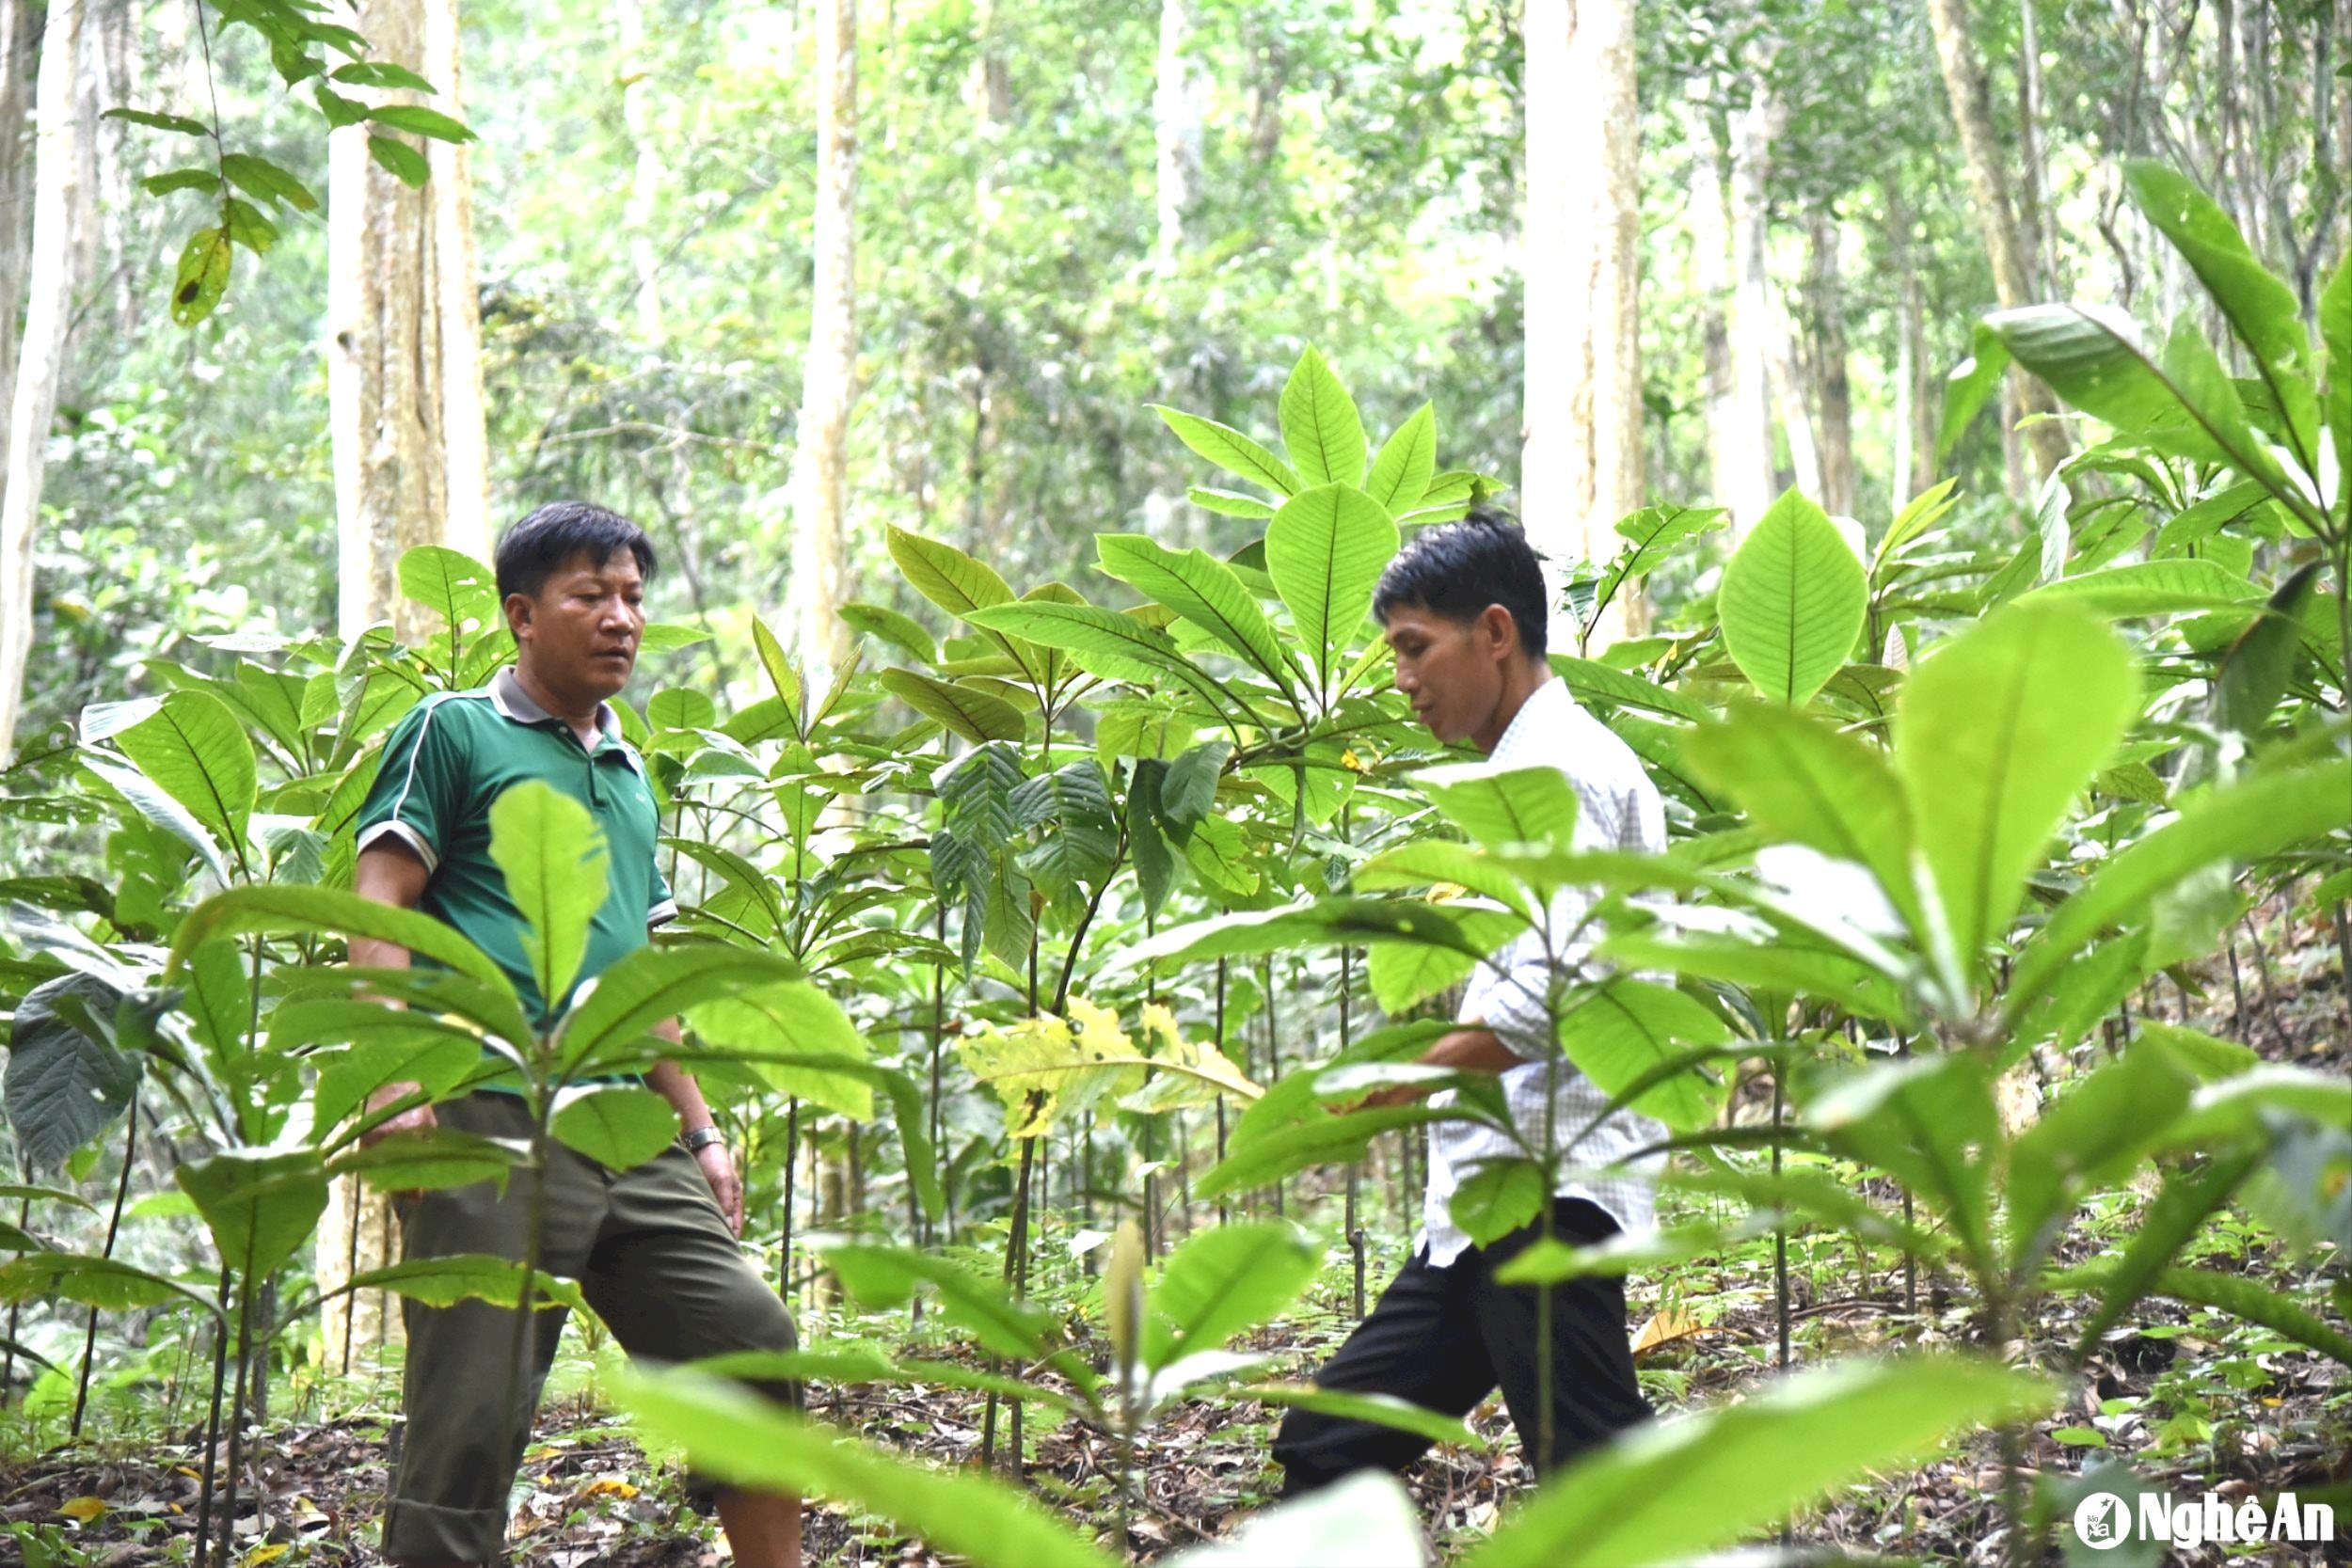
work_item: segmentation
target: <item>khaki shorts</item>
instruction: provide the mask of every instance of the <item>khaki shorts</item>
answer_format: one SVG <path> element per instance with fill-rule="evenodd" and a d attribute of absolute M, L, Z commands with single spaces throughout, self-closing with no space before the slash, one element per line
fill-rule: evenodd
<path fill-rule="evenodd" d="M 745 1350 L 788 1351 L 797 1347 L 796 1328 L 781 1299 L 744 1256 L 714 1200 L 699 1163 L 680 1143 L 631 1170 L 618 1173 L 558 1145 L 549 1151 L 541 1254 L 545 1272 L 578 1281 L 587 1301 L 632 1357 L 673 1363 Z M 408 1342 L 404 1398 L 405 1428 L 384 1532 L 384 1553 L 393 1562 L 488 1564 L 502 1557 L 511 1487 L 566 1313 L 558 1307 L 536 1314 L 531 1365 L 519 1380 L 508 1375 L 515 1312 L 476 1300 L 439 1309 L 410 1301 L 403 1305 Z M 481 1252 L 516 1259 L 525 1256 L 533 1175 L 517 1170 L 501 1196 L 491 1182 L 428 1193 L 406 1209 L 403 1227 L 409 1259 Z M 528 1108 L 516 1096 L 480 1093 L 436 1108 L 441 1124 L 466 1132 L 520 1140 L 530 1137 Z M 771 1398 L 798 1402 L 797 1387 L 757 1385 Z"/>

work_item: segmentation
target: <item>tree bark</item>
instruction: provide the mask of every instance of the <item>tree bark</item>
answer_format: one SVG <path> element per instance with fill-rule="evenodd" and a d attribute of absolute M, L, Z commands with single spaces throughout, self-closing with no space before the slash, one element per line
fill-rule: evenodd
<path fill-rule="evenodd" d="M 479 317 L 467 155 L 461 145 L 422 141 L 432 176 L 422 190 L 408 187 L 373 161 L 360 127 L 334 132 L 329 144 L 328 379 L 339 525 L 339 625 L 345 638 L 388 618 L 404 638 L 429 630 L 428 613 L 402 602 L 396 577 L 398 559 L 408 548 L 434 543 L 485 558 L 490 545 Z M 463 115 L 454 0 L 363 0 L 354 22 L 382 57 L 413 66 L 441 91 L 435 106 Z M 385 93 L 382 100 L 416 101 L 414 93 Z"/>
<path fill-rule="evenodd" d="M 856 0 L 817 0 L 814 21 L 817 45 L 818 158 L 811 327 L 793 478 L 795 531 L 789 594 L 794 640 L 815 686 L 820 686 L 850 653 L 847 631 L 836 611 L 847 591 L 847 469 L 849 417 L 854 391 L 856 333 L 854 275 L 856 143 Z"/>
<path fill-rule="evenodd" d="M 32 98 L 40 39 L 27 5 L 12 0 L 0 6 L 0 454 L 6 454 L 20 345 L 18 324 L 24 302 L 31 237 L 29 221 L 34 187 L 35 145 L 31 135 Z M 5 488 L 5 474 L 0 472 L 0 488 Z"/>
<path fill-rule="evenodd" d="M 1602 561 L 1614 552 L 1614 523 L 1640 506 L 1643 487 L 1642 404 L 1638 341 L 1639 135 L 1632 0 L 1527 0 L 1524 13 L 1527 190 L 1522 261 L 1526 360 L 1520 505 L 1532 541 L 1545 556 L 1548 603 L 1561 604 L 1567 567 L 1577 560 Z M 1624 634 L 1636 612 L 1620 599 L 1594 630 L 1597 648 Z"/>
<path fill-rule="evenodd" d="M 1202 112 L 1200 84 L 1187 53 L 1193 27 L 1189 0 L 1162 0 L 1153 108 L 1156 157 L 1157 231 L 1156 262 L 1163 277 L 1173 273 L 1186 242 L 1188 222 L 1198 197 L 1201 169 Z"/>
<path fill-rule="evenodd" d="M 2030 256 L 2013 207 L 2003 154 L 1993 125 L 1988 80 L 1967 30 L 1966 0 L 1930 0 L 1929 11 L 1940 69 L 1958 132 L 1973 202 L 1991 262 L 1997 300 L 2003 309 L 2016 309 L 2034 302 Z M 2063 425 L 2041 418 L 2025 432 L 2041 472 L 2045 475 L 2066 457 L 2071 444 Z M 2023 412 L 2027 416 L 2055 414 L 2057 405 L 2047 387 L 2037 379 L 2012 372 Z"/>
<path fill-rule="evenodd" d="M 1726 198 L 1723 150 L 1703 103 L 1719 90 L 1712 77 L 1691 83 L 1692 101 L 1685 105 L 1685 131 L 1692 151 L 1689 212 L 1692 249 L 1692 277 L 1697 304 L 1705 381 L 1705 419 L 1709 464 L 1709 499 L 1729 506 L 1729 497 L 1740 488 L 1740 465 L 1753 456 L 1754 443 L 1740 443 L 1735 417 L 1734 376 L 1728 310 L 1732 290 L 1731 232 Z"/>
<path fill-rule="evenodd" d="M 479 313 L 469 169 L 463 147 L 437 141 L 421 142 L 432 174 L 423 189 L 411 188 L 373 162 L 360 127 L 333 132 L 329 141 L 327 353 L 331 430 L 339 525 L 339 627 L 345 639 L 386 620 L 405 641 L 436 629 L 432 613 L 404 600 L 396 579 L 399 558 L 410 547 L 438 544 L 484 560 L 490 548 Z M 439 90 L 433 106 L 463 118 L 455 0 L 363 0 L 354 21 L 382 58 L 413 67 Z M 353 1275 L 397 1260 L 396 1236 L 387 1197 L 346 1180 L 334 1183 L 315 1241 L 315 1275 L 321 1291 L 333 1291 Z M 330 1364 L 341 1366 L 396 1334 L 398 1320 L 381 1294 L 330 1302 L 325 1319 Z M 383 93 L 381 101 L 418 101 L 414 93 Z"/>
<path fill-rule="evenodd" d="M 0 478 L 0 767 L 11 759 L 33 629 L 34 550 L 47 448 L 65 356 L 76 237 L 72 230 L 80 202 L 85 150 L 93 128 L 78 110 L 76 86 L 86 24 L 86 0 L 52 0 L 45 25 L 37 87 L 33 220 L 24 327 L 8 420 L 6 471 Z"/>
<path fill-rule="evenodd" d="M 1773 346 L 1782 331 L 1768 273 L 1769 230 L 1766 190 L 1775 112 L 1761 65 L 1749 73 L 1750 101 L 1730 115 L 1728 204 L 1732 255 L 1732 293 L 1728 323 L 1730 380 L 1725 410 L 1728 424 L 1720 438 L 1725 488 L 1716 499 L 1730 510 L 1731 537 L 1741 542 L 1761 519 L 1778 491 L 1772 436 L 1772 364 Z"/>

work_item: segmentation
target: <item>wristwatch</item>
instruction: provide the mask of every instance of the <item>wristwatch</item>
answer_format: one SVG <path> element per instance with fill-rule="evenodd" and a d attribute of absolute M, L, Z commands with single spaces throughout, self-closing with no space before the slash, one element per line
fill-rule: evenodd
<path fill-rule="evenodd" d="M 685 1134 L 684 1143 L 688 1150 L 698 1152 L 702 1149 L 723 1141 L 723 1135 L 714 1124 L 696 1129 Z"/>

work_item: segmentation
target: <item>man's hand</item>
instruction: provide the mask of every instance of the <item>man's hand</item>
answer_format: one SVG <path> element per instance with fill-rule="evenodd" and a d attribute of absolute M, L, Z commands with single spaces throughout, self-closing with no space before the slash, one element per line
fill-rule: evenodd
<path fill-rule="evenodd" d="M 1413 1104 L 1426 1097 L 1431 1092 L 1429 1085 L 1402 1084 L 1374 1091 L 1347 1110 L 1372 1110 L 1399 1107 Z"/>
<path fill-rule="evenodd" d="M 359 1141 L 361 1148 L 369 1147 L 392 1134 L 430 1132 L 437 1128 L 437 1118 L 430 1102 L 414 1106 L 373 1125 L 361 1134 Z M 371 1114 L 421 1090 L 421 1083 L 410 1081 L 382 1085 L 368 1097 L 365 1109 Z"/>
<path fill-rule="evenodd" d="M 723 1143 L 710 1143 L 694 1152 L 721 1211 L 735 1235 L 741 1237 L 744 1219 L 743 1186 L 729 1151 Z"/>

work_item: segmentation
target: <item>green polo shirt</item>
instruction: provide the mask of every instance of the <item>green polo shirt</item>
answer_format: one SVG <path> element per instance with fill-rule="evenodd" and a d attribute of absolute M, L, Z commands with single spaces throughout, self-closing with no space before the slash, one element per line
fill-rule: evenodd
<path fill-rule="evenodd" d="M 420 855 L 431 874 L 420 908 L 460 931 L 505 971 L 534 1024 L 543 1027 L 562 1011 L 540 995 L 522 943 L 524 921 L 490 852 L 490 808 L 504 791 L 526 781 L 540 780 L 585 806 L 605 837 L 611 893 L 595 918 L 575 988 L 648 942 L 648 928 L 676 915 L 676 905 L 656 862 L 660 818 L 640 758 L 620 736 L 617 717 L 608 705 L 599 707 L 597 745 L 586 748 L 569 724 L 540 708 L 508 668 L 480 689 L 429 696 L 399 721 L 384 747 L 379 771 L 358 820 L 358 847 L 396 837 Z"/>

